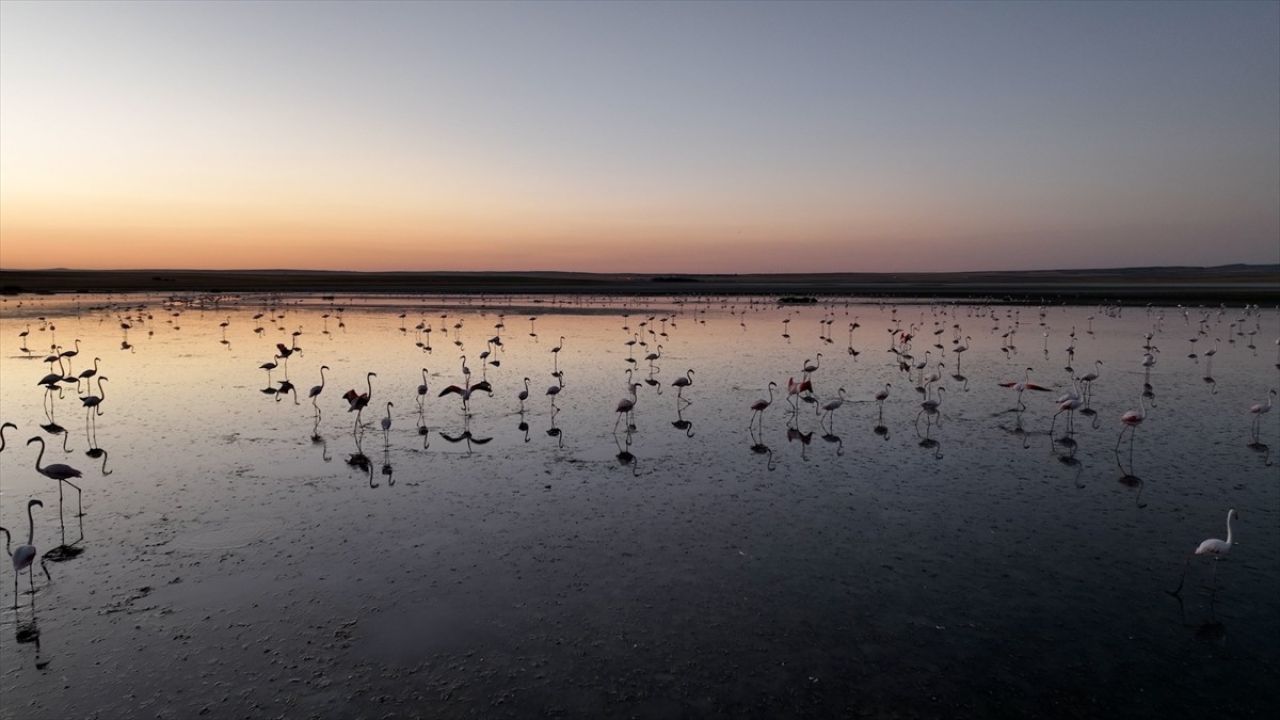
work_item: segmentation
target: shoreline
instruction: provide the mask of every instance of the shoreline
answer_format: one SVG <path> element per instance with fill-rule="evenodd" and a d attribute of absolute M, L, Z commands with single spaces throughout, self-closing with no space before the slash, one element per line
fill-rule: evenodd
<path fill-rule="evenodd" d="M 1000 272 L 906 273 L 708 274 L 671 274 L 544 272 L 375 272 L 263 270 L 208 271 L 196 270 L 0 270 L 0 293 L 8 296 L 28 294 L 156 292 L 161 293 L 309 293 L 443 295 L 619 295 L 664 296 L 733 295 L 916 297 L 1046 301 L 1209 302 L 1271 303 L 1280 301 L 1280 265 L 1231 265 L 1211 268 L 1178 267 Z"/>

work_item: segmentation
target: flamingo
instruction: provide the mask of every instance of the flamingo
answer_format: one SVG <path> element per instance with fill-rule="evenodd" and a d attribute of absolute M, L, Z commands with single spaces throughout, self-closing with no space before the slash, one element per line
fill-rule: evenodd
<path fill-rule="evenodd" d="M 1173 591 L 1168 591 L 1173 595 L 1179 595 L 1183 587 L 1187 569 L 1192 558 L 1196 556 L 1205 556 L 1212 557 L 1215 561 L 1214 566 L 1214 581 L 1216 586 L 1217 561 L 1228 555 L 1233 545 L 1232 519 L 1238 517 L 1236 509 L 1229 509 L 1227 516 L 1227 540 L 1213 538 L 1205 539 L 1187 559 L 1178 587 Z"/>
<path fill-rule="evenodd" d="M 1091 396 L 1091 384 L 1099 378 L 1101 367 L 1103 364 L 1101 360 L 1095 360 L 1095 370 L 1079 378 L 1080 382 L 1084 384 L 1084 392 L 1086 397 Z"/>
<path fill-rule="evenodd" d="M 1262 416 L 1270 412 L 1273 406 L 1273 401 L 1277 394 L 1277 390 L 1271 389 L 1268 394 L 1266 404 L 1256 403 L 1249 408 L 1249 412 L 1255 416 L 1252 422 L 1254 436 L 1257 437 L 1260 431 L 1260 427 Z"/>
<path fill-rule="evenodd" d="M 355 389 L 350 389 L 342 396 L 349 404 L 348 412 L 357 411 L 357 417 L 355 423 L 355 427 L 359 428 L 363 409 L 369 404 L 371 396 L 371 379 L 377 375 L 372 371 L 367 373 L 367 392 L 359 395 Z"/>
<path fill-rule="evenodd" d="M 74 340 L 75 349 L 67 350 L 60 353 L 60 356 L 68 358 L 68 367 L 70 364 L 70 360 L 79 354 L 79 344 L 80 340 L 78 338 Z"/>
<path fill-rule="evenodd" d="M 921 403 L 921 409 L 916 418 L 917 428 L 918 430 L 918 421 L 921 414 L 927 415 L 930 419 L 931 417 L 938 414 L 942 398 L 942 393 L 945 392 L 945 388 L 939 387 L 937 391 L 938 395 L 936 399 L 931 398 L 926 400 Z"/>
<path fill-rule="evenodd" d="M 562 386 L 558 385 L 553 385 L 548 387 L 545 394 L 550 397 L 551 406 L 553 410 L 556 410 L 555 399 L 562 390 Z"/>
<path fill-rule="evenodd" d="M 14 610 L 18 610 L 18 576 L 22 570 L 27 569 L 29 573 L 29 580 L 32 594 L 34 594 L 33 564 L 37 554 L 37 550 L 33 543 L 34 539 L 34 523 L 32 509 L 37 506 L 43 507 L 42 501 L 32 498 L 28 503 L 29 530 L 27 543 L 18 547 L 15 551 L 10 553 L 15 576 L 15 599 Z M 6 552 L 9 552 L 10 542 L 10 534 L 8 530 L 0 527 L 6 538 Z M 41 565 L 47 579 L 51 579 L 42 559 Z"/>
<path fill-rule="evenodd" d="M 273 360 L 260 365 L 260 369 L 262 369 L 266 371 L 268 375 L 268 384 L 271 384 L 271 375 L 272 371 L 278 367 L 278 363 L 275 361 L 276 357 L 273 357 Z"/>
<path fill-rule="evenodd" d="M 798 383 L 794 381 L 794 378 L 789 377 L 787 383 L 787 390 L 788 402 L 792 405 L 793 409 L 799 409 L 794 398 L 798 397 L 801 393 L 806 391 L 811 392 L 813 390 L 811 381 L 804 379 Z"/>
<path fill-rule="evenodd" d="M 1017 393 L 1017 399 L 1019 410 L 1025 409 L 1025 405 L 1021 402 L 1022 395 L 1025 390 L 1041 391 L 1048 392 L 1052 389 L 1029 382 L 1029 374 L 1032 369 L 1028 367 L 1025 372 L 1023 381 L 1019 382 L 1005 382 L 999 383 L 999 386 L 1014 389 Z"/>
<path fill-rule="evenodd" d="M 50 366 L 50 371 L 52 368 L 52 363 L 57 362 L 59 366 L 59 373 L 50 372 L 35 384 L 39 386 L 45 386 L 52 390 L 63 378 L 65 374 L 63 370 L 62 362 L 60 356 L 48 356 L 45 360 Z"/>
<path fill-rule="evenodd" d="M 386 404 L 386 409 L 387 413 L 385 417 L 381 419 L 381 427 L 384 433 L 384 439 L 386 438 L 392 425 L 391 410 L 393 403 L 389 400 Z"/>
<path fill-rule="evenodd" d="M 102 387 L 102 383 L 110 379 L 105 376 L 98 376 L 97 381 L 99 395 L 95 396 L 91 395 L 81 398 L 82 404 L 86 409 L 87 412 L 93 409 L 97 409 L 99 415 L 101 414 L 100 407 L 101 402 L 105 399 L 105 393 Z"/>
<path fill-rule="evenodd" d="M 883 389 L 879 391 L 875 394 L 874 399 L 882 408 L 884 402 L 889 397 L 891 385 L 890 383 L 886 383 Z"/>
<path fill-rule="evenodd" d="M 60 499 L 62 495 L 62 483 L 66 483 L 76 489 L 78 496 L 78 517 L 83 515 L 81 500 L 82 494 L 81 488 L 71 481 L 71 478 L 82 478 L 82 472 L 68 465 L 57 463 L 42 467 L 40 465 L 45 449 L 45 443 L 42 437 L 34 436 L 27 441 L 27 446 L 37 441 L 41 446 L 35 462 L 35 469 L 41 474 L 51 479 L 58 481 L 59 485 Z"/>
<path fill-rule="evenodd" d="M 1083 402 L 1082 398 L 1074 394 L 1059 401 L 1059 409 L 1054 415 L 1053 422 L 1051 425 L 1050 436 L 1052 437 L 1053 431 L 1057 416 L 1064 412 L 1069 412 L 1068 423 L 1068 433 L 1070 433 L 1073 426 L 1074 411 L 1078 409 L 1082 406 Z"/>
<path fill-rule="evenodd" d="M 427 375 L 428 371 L 425 367 L 421 369 L 422 378 L 422 382 L 417 389 L 418 399 L 419 397 L 418 403 L 421 408 L 429 389 L 428 384 L 428 379 Z"/>
<path fill-rule="evenodd" d="M 846 392 L 844 388 L 838 388 L 838 397 L 822 405 L 821 408 L 826 414 L 830 420 L 833 428 L 833 418 L 834 412 L 840 408 L 844 404 Z"/>
<path fill-rule="evenodd" d="M 628 427 L 632 426 L 630 416 L 638 399 L 636 391 L 642 385 L 639 383 L 632 383 L 629 387 L 630 397 L 620 400 L 617 405 L 615 411 L 618 415 L 613 429 L 615 433 L 618 425 L 624 415 L 628 416 L 629 423 Z"/>
<path fill-rule="evenodd" d="M 805 378 L 814 372 L 820 368 L 820 360 L 822 356 L 820 352 L 816 354 L 816 359 L 812 365 L 808 359 L 806 359 L 802 368 Z"/>
<path fill-rule="evenodd" d="M 961 373 L 960 358 L 961 354 L 965 352 L 969 349 L 969 344 L 971 341 L 971 336 L 965 336 L 963 344 L 960 344 L 955 347 L 952 352 L 956 355 L 956 372 Z"/>
<path fill-rule="evenodd" d="M 768 390 L 769 396 L 768 400 L 761 398 L 754 402 L 751 406 L 753 413 L 751 420 L 749 422 L 749 429 L 751 428 L 758 414 L 762 426 L 763 418 L 762 413 L 773 403 L 773 392 L 778 383 L 771 381 L 768 385 Z"/>
<path fill-rule="evenodd" d="M 651 368 L 655 361 L 661 358 L 663 347 L 660 343 L 657 347 L 656 352 L 652 352 L 646 355 L 645 359 L 649 364 Z"/>
<path fill-rule="evenodd" d="M 83 370 L 78 376 L 78 380 L 87 380 L 97 374 L 98 370 L 98 364 L 100 361 L 100 357 L 95 357 L 93 362 L 95 362 L 93 368 Z"/>
<path fill-rule="evenodd" d="M 14 423 L 8 422 L 4 422 L 0 427 L 0 452 L 3 452 L 7 444 L 4 435 L 4 429 L 11 428 L 17 429 L 17 427 Z"/>
<path fill-rule="evenodd" d="M 309 396 L 318 412 L 318 406 L 316 403 L 316 398 L 323 392 L 325 385 L 325 381 L 324 372 L 329 369 L 328 366 L 322 365 L 320 369 L 321 383 L 312 387 L 309 391 Z"/>
<path fill-rule="evenodd" d="M 1139 411 L 1131 410 L 1124 413 L 1120 419 L 1123 425 L 1122 429 L 1117 441 L 1117 450 L 1126 431 L 1131 431 L 1131 444 L 1132 442 L 1132 434 L 1139 425 L 1144 421 L 1146 412 L 1145 403 L 1145 394 L 1139 395 L 1140 407 Z"/>
<path fill-rule="evenodd" d="M 527 377 L 523 378 L 524 389 L 518 393 L 517 397 L 520 402 L 520 412 L 523 413 L 524 409 L 524 404 L 529 396 L 529 387 L 530 379 Z"/>
<path fill-rule="evenodd" d="M 689 368 L 685 376 L 678 377 L 671 385 L 678 388 L 677 400 L 683 400 L 682 395 L 683 388 L 690 386 L 692 383 L 692 378 L 693 370 Z M 692 402 L 686 400 L 686 404 Z"/>

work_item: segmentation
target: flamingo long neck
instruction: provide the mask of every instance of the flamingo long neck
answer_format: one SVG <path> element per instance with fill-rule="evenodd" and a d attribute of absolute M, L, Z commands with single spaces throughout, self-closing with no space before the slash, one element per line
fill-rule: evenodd
<path fill-rule="evenodd" d="M 773 385 L 769 385 L 771 386 L 768 386 L 769 398 L 770 405 L 773 401 L 773 392 L 774 390 Z"/>
<path fill-rule="evenodd" d="M 1234 513 L 1229 511 L 1227 519 L 1227 526 L 1228 532 L 1226 541 L 1228 545 L 1232 545 L 1233 539 L 1232 527 L 1231 523 Z"/>
<path fill-rule="evenodd" d="M 37 457 L 35 461 L 35 466 L 38 472 L 41 470 L 41 462 L 45 446 L 44 442 L 42 438 L 37 438 L 40 442 L 40 449 Z"/>
<path fill-rule="evenodd" d="M 371 379 L 373 375 L 371 373 L 367 375 L 367 394 L 370 398 L 372 393 L 371 386 Z"/>
<path fill-rule="evenodd" d="M 322 366 L 320 370 L 321 377 L 321 381 L 320 386 L 323 390 L 325 383 L 325 378 L 324 374 L 325 366 Z"/>
<path fill-rule="evenodd" d="M 106 378 L 99 376 L 97 383 L 99 394 L 100 401 L 105 399 L 105 393 L 103 388 L 102 383 Z"/>
<path fill-rule="evenodd" d="M 33 545 L 34 533 L 34 523 L 32 511 L 34 504 L 29 502 L 28 507 L 28 511 L 29 529 L 27 545 Z"/>

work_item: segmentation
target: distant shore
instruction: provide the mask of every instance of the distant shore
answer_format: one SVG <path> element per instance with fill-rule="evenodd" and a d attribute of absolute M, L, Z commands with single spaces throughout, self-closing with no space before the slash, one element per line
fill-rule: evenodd
<path fill-rule="evenodd" d="M 1129 302 L 1229 302 L 1272 303 L 1280 301 L 1280 264 L 1207 267 L 1166 267 L 1005 272 L 769 274 L 607 274 L 564 272 L 358 272 L 287 270 L 204 271 L 198 270 L 0 270 L 0 291 L 4 294 L 142 292 L 175 293 L 237 293 L 484 294 L 731 295 L 923 297 L 1072 302 L 1122 301 Z"/>

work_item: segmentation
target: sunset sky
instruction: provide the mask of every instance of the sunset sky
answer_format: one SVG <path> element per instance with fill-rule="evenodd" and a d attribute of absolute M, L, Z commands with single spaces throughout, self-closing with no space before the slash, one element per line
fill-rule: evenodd
<path fill-rule="evenodd" d="M 1280 3 L 707 3 L 85 3 L 0 3 L 0 266 L 7 268 L 254 268 L 751 272 L 952 270 L 1280 262 Z"/>

